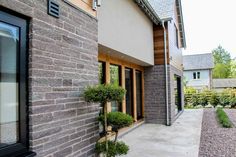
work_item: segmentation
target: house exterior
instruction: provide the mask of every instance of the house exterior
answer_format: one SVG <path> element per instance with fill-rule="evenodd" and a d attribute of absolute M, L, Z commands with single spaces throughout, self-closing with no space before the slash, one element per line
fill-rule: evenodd
<path fill-rule="evenodd" d="M 227 79 L 213 79 L 213 84 L 212 89 L 216 91 L 216 92 L 220 92 L 225 91 L 223 90 L 230 88 L 234 88 L 235 90 L 236 86 L 236 79 L 234 78 L 229 78 Z"/>
<path fill-rule="evenodd" d="M 212 71 L 214 67 L 214 61 L 212 53 L 207 53 L 205 54 L 189 55 L 183 56 L 184 73 L 184 77 L 186 82 L 186 86 L 188 87 L 192 87 L 200 91 L 206 88 L 208 89 L 212 89 Z"/>
<path fill-rule="evenodd" d="M 135 121 L 144 121 L 148 123 L 155 123 L 171 125 L 183 110 L 183 78 L 182 55 L 181 49 L 186 47 L 182 12 L 181 5 L 181 0 L 136 0 L 132 1 L 122 0 L 116 0 L 102 1 L 101 6 L 98 0 L 39 0 L 35 1 L 23 0 L 0 0 L 0 113 L 0 156 L 14 157 L 18 156 L 27 157 L 35 156 L 39 157 L 80 156 L 95 156 L 95 144 L 99 137 L 99 128 L 97 119 L 100 109 L 99 104 L 85 103 L 83 96 L 83 92 L 86 87 L 99 84 L 113 84 L 121 86 L 127 90 L 126 95 L 122 103 L 111 102 L 108 106 L 109 111 L 120 111 L 131 115 Z"/>

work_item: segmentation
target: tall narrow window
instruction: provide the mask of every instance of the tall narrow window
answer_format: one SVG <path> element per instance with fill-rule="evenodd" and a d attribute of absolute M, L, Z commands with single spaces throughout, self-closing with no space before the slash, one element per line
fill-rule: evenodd
<path fill-rule="evenodd" d="M 200 79 L 200 72 L 197 72 L 197 79 Z"/>
<path fill-rule="evenodd" d="M 120 86 L 121 82 L 121 76 L 120 78 L 121 74 L 120 76 L 121 69 L 120 71 L 120 66 L 116 65 L 110 65 L 110 84 L 112 84 L 116 86 Z M 118 102 L 114 102 L 116 101 L 112 102 L 111 103 L 111 107 L 113 112 L 116 111 L 121 111 L 121 104 Z"/>
<path fill-rule="evenodd" d="M 175 97 L 175 101 L 176 111 L 175 109 L 176 114 L 180 112 L 182 109 L 182 104 L 181 100 L 182 102 L 182 98 L 181 95 L 182 97 L 181 84 L 181 77 L 176 75 L 174 77 L 175 81 L 174 79 L 174 87 Z"/>
<path fill-rule="evenodd" d="M 132 83 L 133 85 L 132 76 L 132 69 L 126 68 L 125 71 L 125 80 L 126 96 L 126 113 L 132 116 L 133 116 L 133 88 Z"/>
<path fill-rule="evenodd" d="M 175 31 L 176 45 L 178 49 L 179 47 L 179 35 L 178 30 L 175 24 Z"/>
<path fill-rule="evenodd" d="M 196 72 L 193 72 L 193 79 L 196 79 L 197 77 Z"/>
<path fill-rule="evenodd" d="M 99 84 L 105 84 L 105 62 L 100 62 L 98 63 L 99 69 Z"/>
<path fill-rule="evenodd" d="M 136 96 L 137 112 L 137 118 L 139 119 L 143 118 L 142 113 L 143 108 L 142 107 L 142 73 L 140 71 L 136 71 Z"/>
<path fill-rule="evenodd" d="M 27 77 L 26 74 L 27 68 L 26 63 L 26 22 L 25 20 L 11 15 L 4 12 L 0 11 L 0 155 L 3 156 L 13 156 L 11 155 L 17 156 L 27 151 L 27 119 L 26 108 L 27 92 L 26 81 Z"/>

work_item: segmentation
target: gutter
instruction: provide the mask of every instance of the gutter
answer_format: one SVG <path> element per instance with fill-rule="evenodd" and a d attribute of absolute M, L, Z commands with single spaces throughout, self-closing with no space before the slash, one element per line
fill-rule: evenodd
<path fill-rule="evenodd" d="M 162 21 L 161 20 L 160 18 L 152 7 L 148 2 L 147 0 L 134 0 L 138 5 L 153 22 L 154 23 L 157 25 L 158 24 Z"/>
<path fill-rule="evenodd" d="M 167 40 L 166 33 L 165 22 L 163 19 L 162 24 L 162 25 L 164 32 L 164 60 L 165 64 L 164 62 L 165 72 L 165 87 L 166 91 L 165 89 L 166 93 L 164 94 L 166 94 L 165 98 L 166 106 L 166 125 L 169 126 L 170 126 L 169 115 L 169 92 L 168 77 L 168 72 L 167 57 L 167 49 L 166 38 Z"/>

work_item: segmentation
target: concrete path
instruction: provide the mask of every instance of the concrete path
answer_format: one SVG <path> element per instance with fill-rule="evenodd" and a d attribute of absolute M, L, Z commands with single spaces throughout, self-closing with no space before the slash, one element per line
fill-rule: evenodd
<path fill-rule="evenodd" d="M 198 157 L 199 147 L 200 143 L 201 129 L 202 118 L 203 114 L 203 109 L 197 110 L 185 110 L 183 114 L 179 117 L 173 125 L 168 127 L 168 126 L 152 124 L 145 124 L 136 129 L 120 138 L 120 139 L 130 146 L 130 150 L 126 157 Z"/>

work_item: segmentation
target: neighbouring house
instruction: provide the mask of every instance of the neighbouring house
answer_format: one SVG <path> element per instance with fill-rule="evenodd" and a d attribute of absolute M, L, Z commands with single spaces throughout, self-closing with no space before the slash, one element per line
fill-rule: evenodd
<path fill-rule="evenodd" d="M 185 80 L 186 82 L 186 86 L 188 87 L 192 87 L 199 91 L 203 90 L 204 89 L 211 89 L 212 87 L 212 71 L 214 67 L 214 61 L 212 53 L 208 53 L 204 54 L 188 55 L 183 56 L 184 75 Z"/>
<path fill-rule="evenodd" d="M 99 128 L 97 119 L 100 109 L 99 104 L 85 103 L 83 96 L 83 91 L 88 85 L 106 84 L 110 83 L 124 87 L 127 91 L 124 101 L 120 104 L 116 102 L 109 103 L 109 111 L 119 111 L 132 115 L 135 121 L 144 121 L 148 123 L 155 123 L 171 125 L 183 110 L 183 78 L 182 55 L 181 49 L 186 47 L 184 29 L 181 0 L 105 0 L 100 4 L 101 0 L 37 0 L 33 1 L 25 0 L 0 0 L 0 156 L 43 157 L 74 156 L 95 156 L 95 144 L 99 137 Z"/>
<path fill-rule="evenodd" d="M 218 92 L 221 92 L 226 89 L 231 88 L 236 88 L 236 79 L 234 78 L 228 78 L 226 79 L 213 79 L 213 84 L 212 89 Z"/>

